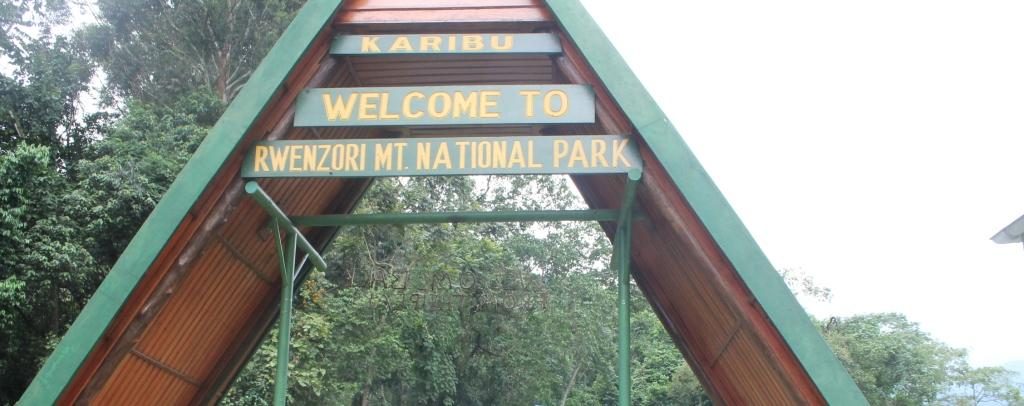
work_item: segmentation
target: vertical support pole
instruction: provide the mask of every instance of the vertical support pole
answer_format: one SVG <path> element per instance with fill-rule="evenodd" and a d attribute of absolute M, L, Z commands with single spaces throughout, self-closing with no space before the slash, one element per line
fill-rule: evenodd
<path fill-rule="evenodd" d="M 287 240 L 286 245 L 282 246 L 282 236 L 280 224 L 275 220 L 274 225 L 275 240 L 281 274 L 281 289 L 280 321 L 278 335 L 278 346 L 276 372 L 274 391 L 274 406 L 285 406 L 287 397 L 288 366 L 289 356 L 292 308 L 297 242 L 298 236 L 294 233 L 287 233 Z"/>
<path fill-rule="evenodd" d="M 613 244 L 613 262 L 618 272 L 618 390 L 618 406 L 629 406 L 631 402 L 630 329 L 630 276 L 631 244 L 632 214 L 636 191 L 641 175 L 640 171 L 632 171 L 628 173 L 625 191 L 619 219 Z"/>

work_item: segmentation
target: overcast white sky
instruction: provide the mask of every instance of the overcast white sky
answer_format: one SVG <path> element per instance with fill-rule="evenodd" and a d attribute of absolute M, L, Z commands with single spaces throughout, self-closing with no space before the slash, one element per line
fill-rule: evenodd
<path fill-rule="evenodd" d="M 587 0 L 583 2 L 684 137 L 776 267 L 801 269 L 835 294 L 831 304 L 805 303 L 816 316 L 901 311 L 941 341 L 969 350 L 974 364 L 989 365 L 1024 359 L 1024 249 L 1019 245 L 997 245 L 988 238 L 1024 213 L 1024 2 L 1016 1 L 869 0 L 849 1 L 633 1 Z"/>

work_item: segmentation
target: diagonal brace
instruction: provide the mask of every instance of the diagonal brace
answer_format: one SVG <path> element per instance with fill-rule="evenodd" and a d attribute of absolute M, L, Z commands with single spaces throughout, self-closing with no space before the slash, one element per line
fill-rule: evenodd
<path fill-rule="evenodd" d="M 253 197 L 260 206 L 263 207 L 276 223 L 278 227 L 283 228 L 286 233 L 297 237 L 297 247 L 303 251 L 317 268 L 322 271 L 326 271 L 327 266 L 321 255 L 303 235 L 288 217 L 255 181 L 248 181 L 245 186 L 246 193 Z"/>

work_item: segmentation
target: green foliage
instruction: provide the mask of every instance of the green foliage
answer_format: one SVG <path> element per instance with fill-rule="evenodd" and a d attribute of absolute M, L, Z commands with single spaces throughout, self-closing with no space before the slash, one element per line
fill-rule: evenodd
<path fill-rule="evenodd" d="M 118 97 L 163 105 L 195 89 L 205 89 L 215 94 L 223 102 L 231 101 L 304 0 L 222 0 L 200 1 L 98 0 L 100 22 L 82 31 L 93 57 L 108 74 L 108 88 Z"/>
<path fill-rule="evenodd" d="M 925 404 L 978 405 L 985 404 L 1022 405 L 1021 391 L 1012 381 L 1013 373 L 1002 368 L 983 367 L 974 369 L 968 365 L 965 351 L 952 348 L 936 340 L 921 330 L 917 324 L 909 321 L 902 314 L 882 313 L 830 319 L 823 329 L 823 334 L 872 405 L 916 405 Z"/>
<path fill-rule="evenodd" d="M 1016 373 L 1000 367 L 990 367 L 972 368 L 965 362 L 959 362 L 956 366 L 952 377 L 954 386 L 944 397 L 944 403 L 959 406 L 971 406 L 993 404 L 1017 406 L 1024 406 L 1024 396 L 1022 396 L 1022 389 L 1014 380 Z"/>
<path fill-rule="evenodd" d="M 78 215 L 85 220 L 83 239 L 95 257 L 103 263 L 112 265 L 206 134 L 224 106 L 210 93 L 199 91 L 181 99 L 168 108 L 138 103 L 130 104 L 127 113 L 107 133 L 107 137 L 88 150 L 88 159 L 80 163 L 81 179 L 74 193 L 80 199 L 91 204 L 77 207 Z"/>
<path fill-rule="evenodd" d="M 0 0 L 0 52 L 9 57 L 15 57 L 23 55 L 26 51 L 22 47 L 24 43 L 30 41 L 32 37 L 29 31 L 35 30 L 48 31 L 52 24 L 64 22 L 68 18 L 70 11 L 66 0 Z"/>
<path fill-rule="evenodd" d="M 12 151 L 0 152 L 0 404 L 12 403 L 26 386 L 53 344 L 79 312 L 84 299 L 90 295 L 102 276 L 87 250 L 83 247 L 75 217 L 68 215 L 68 208 L 80 203 L 66 194 L 69 186 L 64 177 L 51 165 L 50 152 L 46 147 L 21 144 Z"/>
<path fill-rule="evenodd" d="M 63 37 L 45 37 L 23 44 L 27 53 L 15 56 L 12 60 L 16 67 L 12 76 L 0 75 L 0 151 L 10 150 L 20 143 L 26 143 L 49 146 L 52 160 L 66 170 L 73 170 L 74 163 L 81 159 L 85 150 L 102 128 L 104 114 L 92 114 L 81 117 L 80 95 L 87 90 L 92 73 L 91 64 L 73 42 Z"/>
<path fill-rule="evenodd" d="M 311 318 L 330 326 L 328 334 L 297 329 L 293 338 L 294 362 L 305 375 L 290 382 L 291 400 L 304 404 L 382 404 L 475 405 L 536 403 L 552 405 L 584 405 L 613 402 L 616 395 L 616 292 L 608 266 L 610 246 L 595 223 L 543 224 L 474 224 L 351 228 L 342 231 L 327 256 L 330 268 L 326 274 L 312 274 L 298 307 L 299 325 Z M 543 177 L 489 177 L 475 181 L 465 178 L 380 179 L 366 195 L 359 210 L 369 212 L 569 208 L 581 204 L 564 179 Z M 651 310 L 637 290 L 634 303 L 634 367 L 638 372 L 633 384 L 639 405 L 675 404 L 682 399 L 699 398 L 699 385 L 683 385 L 682 380 L 696 381 Z M 264 400 L 271 389 L 275 341 L 269 340 L 258 351 L 222 404 L 249 404 L 257 392 Z"/>

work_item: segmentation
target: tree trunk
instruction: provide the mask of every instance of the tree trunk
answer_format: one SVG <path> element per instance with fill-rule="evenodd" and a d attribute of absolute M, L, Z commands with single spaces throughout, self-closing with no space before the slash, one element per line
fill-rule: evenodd
<path fill-rule="evenodd" d="M 572 372 L 568 383 L 563 393 L 560 401 L 558 406 L 565 406 L 567 399 L 573 388 L 579 371 L 582 365 L 577 365 Z"/>

